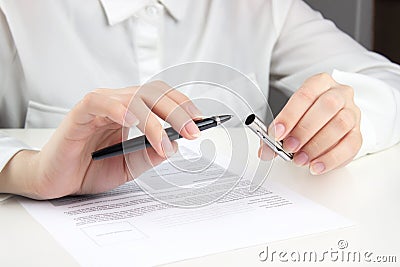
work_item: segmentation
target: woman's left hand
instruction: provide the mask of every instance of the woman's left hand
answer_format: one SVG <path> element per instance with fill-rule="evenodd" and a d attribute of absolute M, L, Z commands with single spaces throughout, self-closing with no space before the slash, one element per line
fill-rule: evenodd
<path fill-rule="evenodd" d="M 361 148 L 362 140 L 360 129 L 360 124 L 361 112 L 354 102 L 354 91 L 351 87 L 337 83 L 330 75 L 324 73 L 309 78 L 291 98 L 269 127 L 269 132 L 274 134 L 276 140 L 283 141 L 284 149 L 288 152 L 294 153 L 294 163 L 300 166 L 309 165 L 311 174 L 317 175 L 325 173 L 345 165 L 353 159 Z M 276 155 L 264 144 L 260 146 L 259 155 L 262 160 L 270 160 Z"/>

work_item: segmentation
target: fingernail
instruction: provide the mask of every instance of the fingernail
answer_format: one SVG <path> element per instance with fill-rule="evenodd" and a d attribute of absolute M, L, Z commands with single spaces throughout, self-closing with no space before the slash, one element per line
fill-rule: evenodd
<path fill-rule="evenodd" d="M 311 174 L 314 175 L 318 175 L 325 171 L 325 166 L 324 164 L 319 162 L 320 163 L 315 163 L 311 165 L 310 170 Z"/>
<path fill-rule="evenodd" d="M 194 119 L 195 118 L 199 118 L 203 117 L 203 115 L 201 111 L 193 104 L 189 104 L 188 106 L 188 110 Z"/>
<path fill-rule="evenodd" d="M 295 155 L 293 160 L 295 164 L 299 166 L 303 166 L 308 163 L 309 159 L 308 155 L 304 152 L 300 152 Z"/>
<path fill-rule="evenodd" d="M 300 145 L 300 143 L 296 138 L 292 137 L 288 137 L 288 138 L 284 140 L 284 148 L 289 152 L 296 152 L 296 151 Z"/>
<path fill-rule="evenodd" d="M 166 134 L 163 134 L 162 138 L 161 143 L 162 148 L 166 156 L 166 157 L 170 157 L 175 154 L 175 152 L 171 142 Z"/>
<path fill-rule="evenodd" d="M 275 139 L 276 140 L 281 140 L 282 137 L 285 132 L 285 126 L 283 124 L 279 123 L 275 125 L 273 136 Z"/>
<path fill-rule="evenodd" d="M 185 126 L 186 131 L 192 136 L 198 138 L 196 137 L 200 137 L 201 133 L 199 129 L 196 124 L 192 121 L 189 121 Z"/>
<path fill-rule="evenodd" d="M 132 127 L 133 126 L 137 126 L 139 124 L 139 120 L 138 119 L 134 114 L 129 111 L 127 111 L 125 115 L 125 121 L 128 125 Z"/>

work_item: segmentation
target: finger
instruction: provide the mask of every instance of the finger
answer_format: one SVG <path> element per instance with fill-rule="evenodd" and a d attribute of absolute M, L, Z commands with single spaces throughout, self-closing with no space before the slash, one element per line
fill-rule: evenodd
<path fill-rule="evenodd" d="M 314 175 L 318 175 L 326 173 L 334 169 L 345 165 L 351 161 L 355 157 L 361 146 L 362 142 L 362 138 L 359 129 L 353 129 L 335 146 L 330 150 L 316 159 L 313 160 L 310 165 L 310 172 Z"/>
<path fill-rule="evenodd" d="M 160 91 L 154 91 L 141 96 L 148 107 L 157 115 L 164 120 L 170 123 L 173 128 L 178 132 L 185 138 L 190 140 L 199 137 L 200 131 L 197 126 L 193 121 L 190 115 L 180 106 L 174 101 L 170 98 L 164 94 L 160 95 Z"/>
<path fill-rule="evenodd" d="M 167 85 L 166 83 L 160 81 L 156 81 L 144 85 L 140 87 L 131 87 L 120 89 L 96 89 L 95 92 L 106 95 L 110 97 L 118 100 L 125 104 L 129 105 L 129 101 L 135 97 L 139 97 L 145 100 L 146 104 L 158 115 L 165 120 L 171 123 L 172 126 L 184 137 L 188 139 L 194 139 L 200 135 L 198 128 L 192 121 L 193 118 L 197 118 L 201 114 L 188 97 Z"/>
<path fill-rule="evenodd" d="M 104 95 L 95 92 L 91 92 L 84 97 L 68 114 L 66 118 L 60 126 L 65 137 L 70 140 L 79 140 L 86 138 L 92 134 L 95 128 L 104 126 L 107 121 L 110 125 L 114 129 L 113 123 L 123 126 L 124 125 L 128 125 L 133 126 L 139 123 L 138 118 L 129 111 L 127 109 L 124 105 L 119 102 Z"/>
<path fill-rule="evenodd" d="M 138 125 L 138 127 L 145 135 L 151 145 L 160 156 L 165 158 L 169 156 L 167 155 L 173 154 L 172 145 L 165 131 L 159 121 L 157 117 L 141 99 L 137 98 L 133 98 L 131 103 L 130 108 L 135 115 L 139 118 L 140 122 Z"/>
<path fill-rule="evenodd" d="M 160 156 L 152 147 L 146 149 L 125 155 L 126 157 L 127 169 L 127 174 L 130 180 L 139 177 L 143 173 L 148 170 L 158 165 L 163 162 L 165 158 Z M 172 144 L 175 154 L 178 149 L 177 143 L 173 141 Z"/>
<path fill-rule="evenodd" d="M 163 93 L 174 101 L 186 111 L 191 117 L 193 119 L 199 118 L 203 116 L 202 113 L 190 99 L 184 94 L 173 88 L 172 88 L 167 84 L 161 81 L 155 81 L 151 83 L 151 84 L 161 90 Z"/>
<path fill-rule="evenodd" d="M 261 140 L 260 145 L 258 152 L 258 157 L 263 161 L 270 161 L 276 157 L 276 153 L 267 145 L 263 142 Z"/>
<path fill-rule="evenodd" d="M 107 95 L 120 101 L 125 105 L 128 106 L 131 98 L 139 93 L 143 92 L 143 94 L 156 90 L 160 91 L 170 98 L 187 111 L 187 112 L 193 119 L 198 118 L 203 116 L 201 112 L 191 100 L 184 94 L 175 89 L 172 88 L 167 84 L 161 81 L 154 81 L 139 87 L 134 86 L 118 89 L 103 89 L 105 88 L 96 89 L 95 92 Z"/>
<path fill-rule="evenodd" d="M 312 137 L 326 125 L 340 110 L 344 108 L 346 101 L 342 94 L 342 88 L 339 89 L 331 89 L 322 94 L 306 112 L 290 133 L 289 133 L 287 139 L 286 137 L 283 143 L 283 146 L 286 151 L 293 153 L 298 152 L 306 143 L 310 141 Z"/>
<path fill-rule="evenodd" d="M 131 99 L 135 94 L 138 90 L 138 87 L 134 86 L 130 87 L 122 88 L 118 89 L 114 89 L 100 88 L 94 90 L 93 92 L 95 92 L 99 94 L 105 95 L 122 103 L 126 106 L 129 106 L 129 103 Z"/>
<path fill-rule="evenodd" d="M 336 82 L 332 79 L 330 75 L 324 73 L 312 77 L 305 82 L 299 90 L 295 92 L 288 102 L 269 127 L 269 132 L 273 135 L 276 140 L 281 140 L 285 138 L 289 132 L 291 132 L 297 123 L 303 116 L 310 107 L 311 107 L 318 97 L 328 90 L 336 85 Z"/>
<path fill-rule="evenodd" d="M 121 125 L 126 124 L 132 125 L 133 124 L 137 124 L 138 120 L 135 115 L 131 114 L 127 109 L 127 107 L 120 102 L 105 95 L 93 91 L 87 94 L 76 106 L 71 112 L 71 116 L 76 124 L 85 124 L 91 122 L 97 116 L 104 118 L 108 118 L 112 121 L 117 123 Z"/>
<path fill-rule="evenodd" d="M 334 118 L 325 125 L 305 146 L 301 148 L 300 152 L 295 154 L 294 159 L 294 163 L 301 166 L 305 165 L 309 162 L 325 153 L 332 147 L 337 144 L 340 140 L 356 126 L 357 116 L 353 110 L 349 109 L 342 109 L 336 114 Z"/>

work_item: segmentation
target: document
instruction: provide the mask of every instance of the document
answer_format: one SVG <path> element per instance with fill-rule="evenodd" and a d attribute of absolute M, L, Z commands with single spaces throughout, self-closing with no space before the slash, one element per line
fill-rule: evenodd
<path fill-rule="evenodd" d="M 22 198 L 18 199 L 31 215 L 48 230 L 51 235 L 83 266 L 152 266 L 266 243 L 345 227 L 353 225 L 350 221 L 327 209 L 303 197 L 276 184 L 268 183 L 254 192 L 249 191 L 250 181 L 228 172 L 215 162 L 208 166 L 206 171 L 189 173 L 184 171 L 177 171 L 177 166 L 183 166 L 188 164 L 187 158 L 167 162 L 149 171 L 137 179 L 108 192 L 96 195 L 69 197 L 48 201 L 35 201 Z M 208 165 L 206 161 L 200 159 L 190 161 L 191 167 Z M 160 176 L 170 177 L 169 183 L 159 184 Z M 180 186 L 166 186 L 173 183 Z M 151 187 L 158 189 L 152 192 Z M 191 154 L 187 151 L 181 154 Z"/>

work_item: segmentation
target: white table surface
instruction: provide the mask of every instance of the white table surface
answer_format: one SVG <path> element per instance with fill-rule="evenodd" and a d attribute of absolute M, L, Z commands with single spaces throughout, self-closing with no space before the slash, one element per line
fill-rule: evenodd
<path fill-rule="evenodd" d="M 400 144 L 391 149 L 354 161 L 346 167 L 322 176 L 311 176 L 306 168 L 299 168 L 279 160 L 275 161 L 268 179 L 276 181 L 306 197 L 354 221 L 356 225 L 348 228 L 280 241 L 194 259 L 168 264 L 167 266 L 317 266 L 400 266 L 400 159 Z M 15 199 L 11 198 L 0 203 L 0 266 L 78 266 L 77 262 L 64 250 L 40 224 L 33 219 Z M 365 253 L 369 252 L 373 253 L 372 259 L 378 255 L 396 257 L 397 263 L 347 263 L 340 260 L 336 262 L 327 259 L 322 263 L 306 263 L 280 262 L 276 260 L 272 263 L 267 261 L 262 263 L 259 259 L 259 253 L 267 247 L 272 251 L 301 252 L 311 252 L 338 251 L 338 240 L 344 240 L 349 243 L 346 251 Z M 36 129 L 38 130 L 6 130 L 10 135 L 20 138 L 30 145 L 39 147 L 46 142 L 53 131 Z M 256 141 L 255 146 L 251 148 L 256 155 Z"/>

